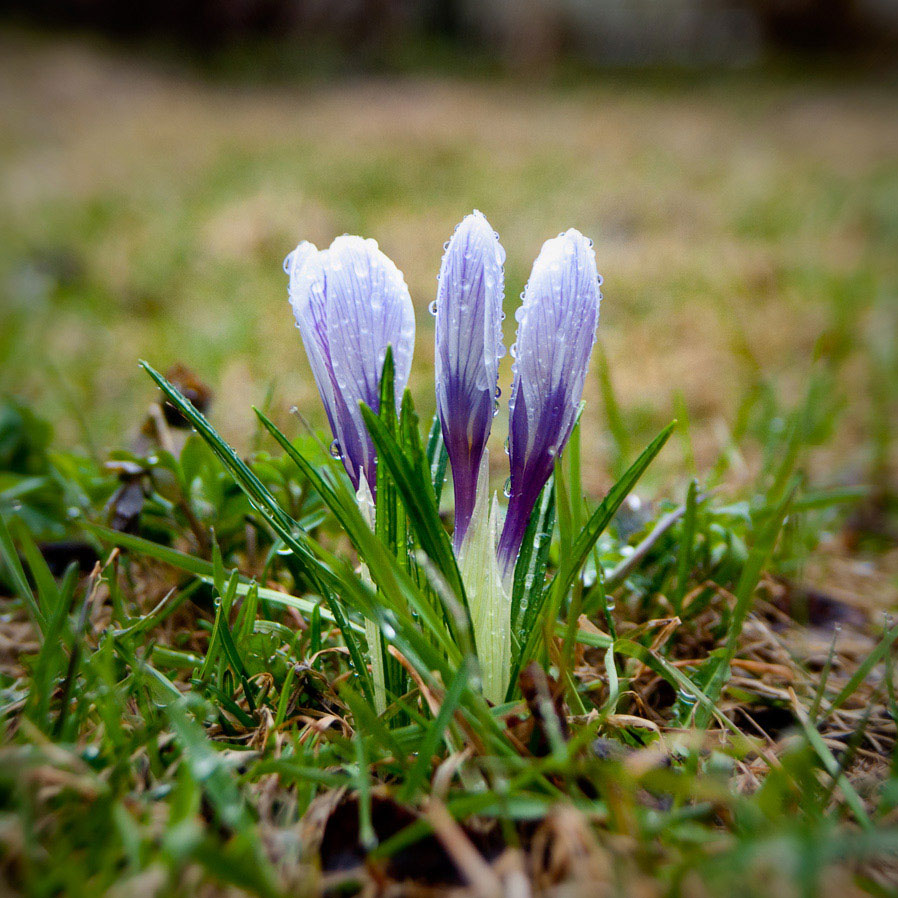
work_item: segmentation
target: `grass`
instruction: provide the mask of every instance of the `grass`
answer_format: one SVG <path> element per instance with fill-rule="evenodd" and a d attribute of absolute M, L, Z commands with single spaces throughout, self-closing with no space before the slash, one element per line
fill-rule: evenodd
<path fill-rule="evenodd" d="M 15 894 L 338 894 L 399 884 L 407 895 L 460 884 L 470 895 L 513 893 L 525 879 L 537 894 L 746 895 L 893 894 L 898 882 L 898 757 L 895 746 L 894 422 L 898 365 L 894 343 L 897 138 L 888 87 L 729 80 L 719 85 L 583 84 L 564 90 L 446 80 L 228 88 L 83 47 L 3 38 L 2 143 L 3 390 L 18 395 L 0 408 L 0 663 L 0 877 Z M 526 559 L 513 588 L 525 648 L 506 703 L 491 708 L 480 698 L 448 541 L 427 495 L 435 448 L 413 438 L 409 415 L 376 431 L 396 516 L 406 512 L 413 553 L 394 534 L 368 532 L 324 448 L 287 411 L 324 422 L 286 305 L 280 258 L 302 236 L 325 242 L 344 229 L 374 235 L 407 274 L 420 321 L 411 393 L 426 431 L 432 412 L 429 315 L 441 243 L 472 205 L 488 213 L 509 253 L 507 296 L 517 296 L 541 239 L 573 223 L 596 240 L 606 296 L 600 326 L 604 355 L 588 385 L 578 444 L 566 454 L 533 532 L 553 535 Z M 164 368 L 181 359 L 218 394 L 198 435 L 166 409 L 136 359 Z M 389 636 L 391 700 L 379 716 L 362 658 L 367 617 Z M 679 426 L 638 485 L 624 473 L 675 411 Z M 363 557 L 378 591 L 354 574 Z"/>

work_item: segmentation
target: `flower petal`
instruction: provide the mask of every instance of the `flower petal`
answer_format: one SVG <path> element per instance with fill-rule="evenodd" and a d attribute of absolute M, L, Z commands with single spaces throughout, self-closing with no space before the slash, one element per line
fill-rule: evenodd
<path fill-rule="evenodd" d="M 452 469 L 455 494 L 455 545 L 459 547 L 466 532 L 474 507 L 480 462 L 490 432 L 494 409 L 499 360 L 504 353 L 501 327 L 504 292 L 504 269 L 505 253 L 495 233 L 482 213 L 474 211 L 459 224 L 448 244 L 441 265 L 436 306 L 435 369 L 437 408 Z"/>
<path fill-rule="evenodd" d="M 395 395 L 397 406 L 409 378 L 414 345 L 415 324 L 413 307 L 402 274 L 378 248 L 375 241 L 352 236 L 338 237 L 327 250 L 318 251 L 310 244 L 300 244 L 284 265 L 290 275 L 290 297 L 297 323 L 301 331 L 312 370 L 345 465 L 356 489 L 363 469 L 370 484 L 375 482 L 376 455 L 359 410 L 360 401 L 379 411 L 379 383 L 387 346 L 392 344 L 395 367 Z"/>
<path fill-rule="evenodd" d="M 515 351 L 514 378 L 510 404 L 509 450 L 511 473 L 511 498 L 500 544 L 500 559 L 506 570 L 514 561 L 536 499 L 552 472 L 555 458 L 564 449 L 575 422 L 595 336 L 601 294 L 592 245 L 579 231 L 572 229 L 545 243 L 535 263 L 516 317 L 519 324 Z"/>

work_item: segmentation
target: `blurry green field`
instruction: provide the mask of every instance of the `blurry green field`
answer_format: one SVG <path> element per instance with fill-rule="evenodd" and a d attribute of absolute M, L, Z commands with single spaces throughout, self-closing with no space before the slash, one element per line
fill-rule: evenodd
<path fill-rule="evenodd" d="M 432 301 L 442 248 L 455 223 L 474 206 L 488 214 L 507 251 L 507 312 L 511 312 L 541 241 L 572 225 L 594 238 L 605 285 L 600 334 L 625 419 L 636 439 L 675 414 L 680 392 L 690 415 L 698 466 L 710 464 L 724 444 L 744 393 L 763 380 L 787 403 L 803 390 L 816 350 L 837 370 L 846 412 L 822 462 L 830 473 L 856 478 L 867 460 L 875 418 L 868 397 L 876 378 L 869 363 L 877 339 L 889 353 L 898 302 L 898 91 L 875 84 L 747 80 L 670 85 L 604 79 L 560 90 L 533 83 L 485 83 L 443 79 L 383 79 L 247 87 L 216 85 L 191 74 L 72 43 L 38 42 L 10 34 L 0 41 L 0 252 L 2 389 L 25 397 L 56 421 L 61 442 L 123 445 L 153 393 L 136 366 L 141 356 L 161 367 L 182 360 L 217 392 L 215 415 L 227 437 L 246 442 L 253 403 L 261 403 L 270 384 L 281 421 L 294 403 L 318 423 L 324 422 L 288 306 L 281 258 L 302 238 L 324 244 L 347 230 L 375 237 L 405 273 L 419 314 L 413 389 L 421 410 L 432 409 Z M 586 445 L 590 488 L 605 486 L 609 450 L 597 376 L 587 382 Z M 512 343 L 514 318 L 508 314 L 505 344 Z"/>

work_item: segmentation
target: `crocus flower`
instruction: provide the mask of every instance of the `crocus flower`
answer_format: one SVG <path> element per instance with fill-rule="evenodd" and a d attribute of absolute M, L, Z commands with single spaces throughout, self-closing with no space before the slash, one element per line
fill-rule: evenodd
<path fill-rule="evenodd" d="M 601 296 L 592 243 L 573 228 L 545 242 L 535 262 L 516 317 L 518 323 L 513 382 L 509 411 L 510 494 L 507 515 L 498 546 L 499 564 L 505 578 L 512 571 L 534 504 L 553 470 L 555 459 L 565 446 L 575 423 L 596 331 Z"/>
<path fill-rule="evenodd" d="M 441 266 L 436 304 L 435 353 L 436 400 L 443 436 L 452 469 L 455 500 L 455 520 L 454 541 L 456 549 L 460 548 L 474 511 L 480 465 L 490 431 L 496 400 L 499 360 L 504 353 L 501 331 L 505 253 L 495 233 L 482 213 L 474 211 L 459 224 L 447 246 Z"/>
<path fill-rule="evenodd" d="M 395 399 L 397 406 L 409 378 L 414 344 L 415 326 L 413 306 L 402 274 L 373 240 L 350 235 L 336 238 L 328 249 L 319 251 L 313 244 L 304 241 L 286 258 L 284 266 L 289 278 L 290 300 L 316 382 L 323 401 L 335 441 L 333 454 L 339 454 L 356 489 L 360 486 L 362 473 L 373 491 L 376 468 L 375 451 L 360 412 L 360 402 L 379 412 L 379 385 L 388 344 L 392 346 L 395 368 Z"/>

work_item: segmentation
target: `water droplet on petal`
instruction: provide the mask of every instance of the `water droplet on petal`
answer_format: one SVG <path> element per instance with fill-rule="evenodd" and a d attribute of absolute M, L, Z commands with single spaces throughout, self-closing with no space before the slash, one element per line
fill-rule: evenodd
<path fill-rule="evenodd" d="M 330 445 L 329 450 L 331 456 L 337 459 L 342 459 L 342 449 L 340 444 L 338 440 L 334 439 Z"/>
<path fill-rule="evenodd" d="M 512 494 L 511 478 L 509 477 L 506 481 L 504 485 L 503 492 L 506 498 L 510 498 Z"/>
<path fill-rule="evenodd" d="M 437 300 L 433 300 L 429 306 L 429 311 L 431 315 L 436 316 L 437 312 Z"/>

